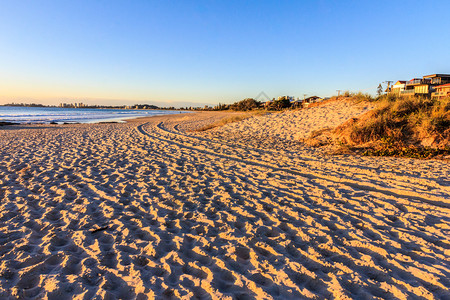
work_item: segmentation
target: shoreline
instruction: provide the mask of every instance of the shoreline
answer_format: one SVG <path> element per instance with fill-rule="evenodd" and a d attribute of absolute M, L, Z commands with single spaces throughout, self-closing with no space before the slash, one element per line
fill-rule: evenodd
<path fill-rule="evenodd" d="M 166 115 L 182 113 L 189 113 L 189 111 L 173 110 L 143 109 L 117 109 L 95 108 L 80 108 L 38 107 L 38 109 L 44 111 L 38 113 L 33 110 L 37 107 L 12 107 L 6 106 L 6 108 L 19 109 L 16 113 L 15 111 L 13 115 L 9 116 L 10 111 L 2 112 L 0 109 L 0 122 L 24 124 L 34 125 L 39 124 L 77 124 L 92 124 L 104 122 L 124 122 L 129 119 L 137 118 L 155 115 Z M 96 110 L 103 111 L 107 110 L 111 111 L 111 114 L 101 115 L 89 115 L 83 114 L 83 110 L 92 112 Z M 54 115 L 54 109 L 63 111 L 68 109 L 71 113 L 76 112 L 76 114 L 61 115 L 59 111 Z M 122 112 L 139 112 L 141 115 L 137 115 L 127 116 Z M 32 110 L 32 111 L 27 114 L 22 114 L 23 108 Z M 147 113 L 147 115 L 142 115 L 143 112 Z M 121 112 L 115 115 L 114 114 L 115 112 Z M 47 111 L 44 109 L 51 109 Z"/>

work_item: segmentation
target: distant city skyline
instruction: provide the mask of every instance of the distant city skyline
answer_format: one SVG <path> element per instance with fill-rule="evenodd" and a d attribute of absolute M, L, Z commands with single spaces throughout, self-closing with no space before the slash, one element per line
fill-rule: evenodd
<path fill-rule="evenodd" d="M 129 105 L 146 103 L 161 106 L 199 106 L 233 102 L 258 95 L 263 92 L 271 98 L 285 95 L 299 97 L 316 95 L 324 97 L 337 94 L 336 89 L 375 94 L 378 84 L 385 81 L 407 80 L 429 74 L 450 72 L 450 36 L 449 1 L 434 1 L 429 4 L 419 1 L 277 1 L 135 1 L 131 2 L 109 1 L 16 1 L 4 0 L 0 5 L 0 104 L 15 102 L 33 102 L 48 105 L 57 105 L 62 102 L 81 102 L 92 105 Z"/>

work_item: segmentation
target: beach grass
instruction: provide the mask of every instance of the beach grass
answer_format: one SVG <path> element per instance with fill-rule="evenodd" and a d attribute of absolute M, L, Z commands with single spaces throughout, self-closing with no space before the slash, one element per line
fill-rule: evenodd
<path fill-rule="evenodd" d="M 338 138 L 338 142 L 355 147 L 367 147 L 366 155 L 393 155 L 424 158 L 450 153 L 450 98 L 437 100 L 421 97 L 412 97 L 406 98 L 388 94 L 376 99 L 377 107 L 359 118 L 350 120 L 337 128 L 334 133 Z"/>

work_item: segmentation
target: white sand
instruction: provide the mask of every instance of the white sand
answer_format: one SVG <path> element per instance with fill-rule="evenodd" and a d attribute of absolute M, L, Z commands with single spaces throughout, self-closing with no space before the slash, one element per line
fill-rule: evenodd
<path fill-rule="evenodd" d="M 192 298 L 274 298 L 281 299 L 318 298 L 449 298 L 450 274 L 450 169 L 447 161 L 324 155 L 322 150 L 300 146 L 295 140 L 321 127 L 332 127 L 362 112 L 365 108 L 330 103 L 324 107 L 254 118 L 207 132 L 195 133 L 184 131 L 226 116 L 220 113 L 159 117 L 122 124 L 22 126 L 0 128 L 0 298 L 39 298 L 60 299 L 72 298 L 143 299 L 157 297 Z"/>

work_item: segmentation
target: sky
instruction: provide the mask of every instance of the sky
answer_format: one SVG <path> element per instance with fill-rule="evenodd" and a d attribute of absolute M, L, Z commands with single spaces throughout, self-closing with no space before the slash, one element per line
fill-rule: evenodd
<path fill-rule="evenodd" d="M 297 97 L 317 95 L 323 97 L 335 95 L 337 89 L 374 94 L 379 83 L 388 80 L 404 80 L 436 73 L 450 73 L 450 1 L 313 1 L 233 1 L 172 1 L 56 0 L 52 1 L 0 0 L 0 104 L 15 102 L 32 102 L 46 104 L 57 104 L 61 102 L 82 102 L 90 104 L 116 105 L 142 103 L 176 106 L 230 103 L 246 98 L 254 97 L 263 92 L 271 98 L 286 95 Z"/>

